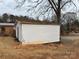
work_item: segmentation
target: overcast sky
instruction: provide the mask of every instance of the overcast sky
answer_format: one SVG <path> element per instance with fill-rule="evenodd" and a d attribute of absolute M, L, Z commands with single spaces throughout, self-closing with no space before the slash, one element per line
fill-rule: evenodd
<path fill-rule="evenodd" d="M 19 15 L 26 15 L 25 11 L 24 10 L 20 10 L 24 8 L 19 9 L 15 9 L 15 8 L 17 4 L 14 0 L 0 0 L 0 14 L 6 13 L 10 14 Z"/>
<path fill-rule="evenodd" d="M 17 15 L 28 15 L 28 11 L 27 14 L 25 11 L 27 10 L 25 8 L 27 7 L 23 7 L 15 9 L 15 8 L 17 4 L 15 1 L 16 0 L 0 0 L 0 15 L 4 13 L 12 14 Z M 74 6 L 74 5 L 70 6 L 65 8 L 67 9 L 62 12 L 65 13 L 63 12 L 75 11 L 76 9 Z M 74 2 L 77 6 L 77 10 L 78 10 L 79 6 L 79 4 L 77 0 L 74 0 Z M 26 6 L 29 4 L 31 4 L 27 2 L 23 5 Z"/>

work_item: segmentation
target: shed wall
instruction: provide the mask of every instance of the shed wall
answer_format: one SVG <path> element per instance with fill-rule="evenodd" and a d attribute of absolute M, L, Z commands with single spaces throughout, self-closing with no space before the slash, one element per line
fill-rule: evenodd
<path fill-rule="evenodd" d="M 39 25 L 25 24 L 21 24 L 23 25 L 19 26 L 19 30 L 20 28 L 19 33 L 19 39 L 22 43 L 23 44 L 40 44 L 45 43 L 56 42 L 60 41 L 60 26 L 58 25 Z"/>

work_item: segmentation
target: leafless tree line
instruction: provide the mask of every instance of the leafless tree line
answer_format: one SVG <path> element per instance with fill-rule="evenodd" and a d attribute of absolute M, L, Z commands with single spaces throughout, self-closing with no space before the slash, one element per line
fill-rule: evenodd
<path fill-rule="evenodd" d="M 48 14 L 50 17 L 50 13 L 51 13 L 51 17 L 55 12 L 56 16 L 57 20 L 56 18 L 58 24 L 60 24 L 61 17 L 61 13 L 62 11 L 61 10 L 68 4 L 73 4 L 76 8 L 75 2 L 74 4 L 73 0 L 21 0 L 22 1 L 16 0 L 17 4 L 18 4 L 16 8 L 18 8 L 22 7 L 25 3 L 27 1 L 29 2 L 27 3 L 31 3 L 28 7 L 27 5 L 28 9 L 26 9 L 27 12 L 32 11 L 31 13 L 35 13 L 36 14 L 37 12 L 38 16 L 37 17 L 41 16 L 42 15 Z"/>

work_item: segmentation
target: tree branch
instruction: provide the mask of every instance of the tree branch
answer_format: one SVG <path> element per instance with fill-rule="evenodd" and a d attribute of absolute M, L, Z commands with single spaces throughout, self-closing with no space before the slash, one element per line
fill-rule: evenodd
<path fill-rule="evenodd" d="M 40 0 L 40 3 L 39 0 L 38 0 L 37 4 L 34 6 L 33 7 L 32 5 L 28 7 L 32 7 L 26 11 L 29 11 L 35 8 L 42 3 L 43 0 Z"/>
<path fill-rule="evenodd" d="M 68 3 L 72 1 L 70 0 L 66 2 L 61 6 L 61 9 Z"/>
<path fill-rule="evenodd" d="M 43 16 L 46 12 L 47 13 L 48 10 L 50 10 L 50 7 L 48 7 L 42 14 Z"/>
<path fill-rule="evenodd" d="M 39 1 L 40 0 L 35 1 L 29 0 L 27 1 L 33 3 L 38 3 Z"/>
<path fill-rule="evenodd" d="M 57 12 L 57 11 L 53 4 L 52 4 L 51 0 L 48 0 L 49 4 L 50 2 L 51 8 L 53 8 L 55 12 L 56 14 Z"/>
<path fill-rule="evenodd" d="M 23 6 L 26 1 L 27 0 L 22 0 L 20 3 L 18 0 L 14 0 L 19 4 L 15 7 L 17 8 Z"/>
<path fill-rule="evenodd" d="M 54 5 L 57 10 L 57 6 L 54 1 L 55 0 L 52 0 L 52 2 Z"/>
<path fill-rule="evenodd" d="M 77 7 L 73 1 L 72 2 L 73 4 L 76 8 L 77 11 Z"/>
<path fill-rule="evenodd" d="M 70 0 L 66 2 L 62 5 L 61 10 L 66 4 L 71 2 L 76 8 L 77 11 L 77 6 L 75 4 L 72 0 Z"/>

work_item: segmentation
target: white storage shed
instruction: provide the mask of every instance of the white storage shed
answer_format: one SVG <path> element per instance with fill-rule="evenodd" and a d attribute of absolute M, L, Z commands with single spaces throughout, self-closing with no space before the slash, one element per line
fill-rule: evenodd
<path fill-rule="evenodd" d="M 16 36 L 19 40 L 19 41 L 23 43 L 21 44 L 40 44 L 54 42 L 59 42 L 60 40 L 60 25 L 41 25 L 37 24 L 39 25 L 33 24 L 17 24 L 16 27 Z"/>

